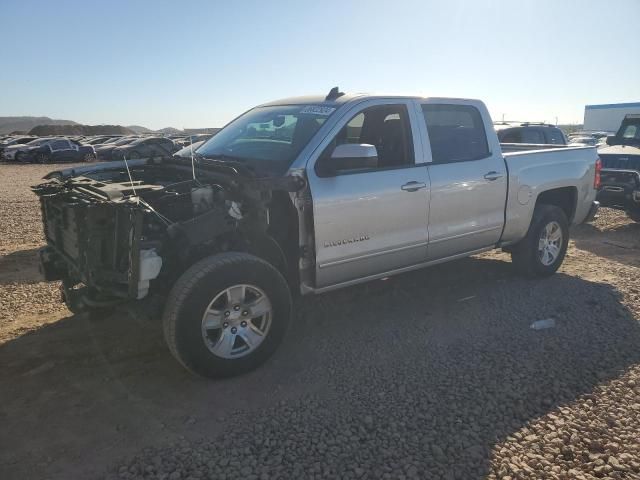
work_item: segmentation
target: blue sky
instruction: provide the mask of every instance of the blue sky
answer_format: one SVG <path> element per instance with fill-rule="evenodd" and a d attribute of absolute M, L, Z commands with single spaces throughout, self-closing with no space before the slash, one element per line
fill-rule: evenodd
<path fill-rule="evenodd" d="M 43 115 L 91 124 L 139 124 L 153 128 L 220 126 L 255 104 L 287 96 L 327 92 L 334 85 L 351 92 L 417 93 L 429 96 L 451 96 L 481 98 L 496 119 L 541 120 L 564 123 L 581 122 L 585 104 L 640 101 L 640 55 L 638 39 L 639 0 L 482 0 L 258 1 L 165 1 L 157 0 L 63 1 L 0 0 L 1 30 L 0 115 Z"/>

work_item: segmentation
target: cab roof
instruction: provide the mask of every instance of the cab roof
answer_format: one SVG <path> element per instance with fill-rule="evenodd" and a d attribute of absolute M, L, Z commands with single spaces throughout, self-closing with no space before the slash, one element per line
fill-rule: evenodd
<path fill-rule="evenodd" d="M 478 101 L 473 99 L 454 97 L 430 97 L 418 95 L 408 95 L 369 93 L 342 93 L 338 98 L 327 99 L 327 96 L 319 95 L 311 95 L 285 98 L 269 102 L 259 105 L 260 107 L 269 106 L 296 105 L 318 105 L 336 107 L 343 105 L 353 100 L 360 99 L 391 98 L 425 100 L 427 99 L 449 101 L 453 100 L 458 101 Z"/>

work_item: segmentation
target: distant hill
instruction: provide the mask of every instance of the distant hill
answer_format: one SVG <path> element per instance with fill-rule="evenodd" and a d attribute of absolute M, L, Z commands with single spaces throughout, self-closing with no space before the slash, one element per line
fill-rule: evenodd
<path fill-rule="evenodd" d="M 75 125 L 76 122 L 69 120 L 64 120 L 52 119 L 48 117 L 42 117 L 20 116 L 12 117 L 6 116 L 8 117 L 0 117 L 0 134 L 8 134 L 16 131 L 23 132 L 29 132 L 33 128 L 40 125 Z"/>
<path fill-rule="evenodd" d="M 44 136 L 49 135 L 117 135 L 146 134 L 183 135 L 198 133 L 216 133 L 220 128 L 198 128 L 181 130 L 173 127 L 167 127 L 159 130 L 155 130 L 139 125 L 122 126 L 118 125 L 82 125 L 75 121 L 54 119 L 47 117 L 18 116 L 14 117 L 0 117 L 0 135 L 15 133 L 20 133 Z"/>
<path fill-rule="evenodd" d="M 137 134 L 144 134 L 155 133 L 155 131 L 145 127 L 137 125 L 132 125 L 124 127 L 136 133 Z"/>
<path fill-rule="evenodd" d="M 122 126 L 116 125 L 95 125 L 97 126 L 74 124 L 69 124 L 65 125 L 39 125 L 33 128 L 29 132 L 29 134 L 38 136 L 61 135 L 65 135 L 69 136 L 74 135 L 130 135 L 136 133 L 134 131 Z"/>
<path fill-rule="evenodd" d="M 155 131 L 156 133 L 169 134 L 169 135 L 174 134 L 180 134 L 184 133 L 182 130 L 171 127 L 167 127 Z"/>

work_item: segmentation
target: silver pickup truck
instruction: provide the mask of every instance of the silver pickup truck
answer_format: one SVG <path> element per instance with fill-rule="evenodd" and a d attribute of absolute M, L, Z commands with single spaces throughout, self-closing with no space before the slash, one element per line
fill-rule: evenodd
<path fill-rule="evenodd" d="M 570 147 L 503 153 L 485 105 L 478 100 L 344 94 L 333 88 L 329 95 L 287 99 L 255 107 L 231 122 L 190 157 L 132 159 L 51 173 L 47 182 L 33 188 L 41 200 L 47 246 L 41 252 L 42 271 L 48 280 L 62 280 L 63 298 L 72 311 L 101 308 L 154 295 L 165 298 L 163 321 L 166 340 L 174 356 L 190 371 L 209 377 L 230 376 L 251 370 L 263 362 L 280 344 L 292 316 L 292 296 L 319 293 L 499 248 L 510 252 L 516 269 L 529 277 L 553 274 L 562 262 L 567 248 L 570 225 L 584 222 L 596 212 L 599 161 L 594 147 Z"/>

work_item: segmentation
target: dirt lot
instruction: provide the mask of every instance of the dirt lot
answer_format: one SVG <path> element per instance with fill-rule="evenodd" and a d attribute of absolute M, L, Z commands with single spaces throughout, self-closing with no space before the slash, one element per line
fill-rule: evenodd
<path fill-rule="evenodd" d="M 623 215 L 606 209 L 593 224 L 577 227 L 562 271 L 548 280 L 524 280 L 513 273 L 506 254 L 493 253 L 301 301 L 296 322 L 276 356 L 260 370 L 239 378 L 216 382 L 197 379 L 184 372 L 166 350 L 158 323 L 141 308 L 126 308 L 107 316 L 72 315 L 59 302 L 58 285 L 42 283 L 37 270 L 37 249 L 42 243 L 39 205 L 29 189 L 51 166 L 0 166 L 0 479 L 78 478 L 432 478 L 640 478 L 640 224 L 631 224 Z M 557 327 L 536 332 L 528 327 L 534 320 L 555 318 Z"/>

